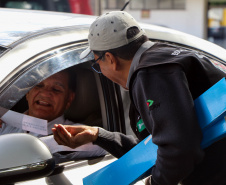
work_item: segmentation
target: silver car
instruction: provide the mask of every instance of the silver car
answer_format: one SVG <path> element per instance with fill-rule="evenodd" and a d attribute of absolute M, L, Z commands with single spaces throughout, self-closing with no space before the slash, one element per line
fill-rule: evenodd
<path fill-rule="evenodd" d="M 70 109 L 65 113 L 65 117 L 75 122 L 84 123 L 94 126 L 99 126 L 111 131 L 116 131 L 128 134 L 133 134 L 129 126 L 128 111 L 130 102 L 128 93 L 102 75 L 93 71 L 89 62 L 94 58 L 92 54 L 84 60 L 79 59 L 80 53 L 87 47 L 88 43 L 87 39 L 89 26 L 95 20 L 95 16 L 80 15 L 65 13 L 59 13 L 39 11 L 8 9 L 0 8 L 0 15 L 0 107 L 22 113 L 27 109 L 25 95 L 30 89 L 43 80 L 52 75 L 67 68 L 73 68 L 77 77 L 77 88 L 76 97 Z M 49 184 L 65 185 L 74 184 L 78 185 L 83 184 L 82 179 L 92 173 L 116 160 L 112 155 L 108 154 L 104 156 L 95 157 L 84 159 L 76 159 L 62 162 L 55 164 L 51 154 L 48 149 L 38 138 L 25 134 L 17 134 L 0 135 L 0 184 Z M 209 57 L 215 66 L 226 72 L 226 50 L 205 40 L 177 31 L 168 28 L 145 24 L 140 24 L 145 30 L 151 41 L 169 43 L 173 45 L 177 45 L 190 50 L 195 50 Z M 95 115 L 90 122 L 86 120 L 92 113 Z M 143 180 L 136 183 L 143 184 Z"/>

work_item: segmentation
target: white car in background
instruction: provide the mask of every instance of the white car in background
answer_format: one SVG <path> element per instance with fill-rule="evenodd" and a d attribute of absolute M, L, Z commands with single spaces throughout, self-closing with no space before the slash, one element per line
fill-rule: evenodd
<path fill-rule="evenodd" d="M 0 107 L 22 113 L 28 108 L 26 104 L 25 97 L 26 93 L 33 87 L 41 81 L 54 74 L 66 68 L 73 68 L 77 76 L 77 88 L 76 97 L 72 105 L 65 115 L 69 119 L 75 122 L 90 124 L 86 119 L 94 113 L 96 118 L 91 121 L 92 125 L 99 126 L 111 131 L 116 131 L 128 134 L 132 134 L 129 124 L 128 115 L 128 111 L 130 102 L 128 93 L 102 75 L 93 71 L 89 62 L 93 59 L 93 54 L 83 60 L 78 59 L 80 54 L 88 45 L 87 39 L 89 26 L 97 18 L 93 16 L 40 11 L 8 9 L 0 8 L 0 103 Z M 27 184 L 31 185 L 36 184 L 67 185 L 71 184 L 82 185 L 82 179 L 97 170 L 116 160 L 111 154 L 101 157 L 82 159 L 77 159 L 57 164 L 55 164 L 48 149 L 38 138 L 25 134 L 9 134 L 0 137 L 0 184 Z M 151 41 L 169 43 L 173 45 L 177 45 L 190 50 L 195 50 L 210 58 L 214 65 L 226 72 L 226 50 L 212 43 L 184 33 L 163 27 L 145 24 L 141 24 Z M 136 183 L 143 184 L 143 180 Z"/>

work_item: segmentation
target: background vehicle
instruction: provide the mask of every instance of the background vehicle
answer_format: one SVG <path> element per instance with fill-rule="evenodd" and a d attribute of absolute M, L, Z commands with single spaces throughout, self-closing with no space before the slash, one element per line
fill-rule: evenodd
<path fill-rule="evenodd" d="M 22 113 L 27 109 L 25 98 L 25 94 L 34 86 L 44 79 L 55 73 L 69 67 L 73 68 L 77 77 L 77 88 L 76 97 L 72 105 L 65 115 L 69 119 L 73 121 L 102 127 L 110 131 L 116 131 L 132 135 L 129 125 L 128 117 L 129 99 L 128 93 L 102 75 L 96 73 L 91 69 L 90 62 L 93 58 L 91 54 L 87 59 L 81 60 L 79 58 L 80 53 L 87 47 L 88 28 L 95 18 L 93 16 L 36 11 L 5 9 L 0 9 L 0 16 L 4 18 L 0 20 L 0 81 L 0 106 L 9 109 Z M 226 72 L 226 50 L 216 45 L 189 35 L 166 28 L 152 25 L 142 24 L 143 27 L 151 40 L 157 42 L 165 42 L 191 50 L 195 50 L 201 54 L 209 57 L 214 64 L 222 70 Z M 75 184 L 77 185 L 82 184 L 82 178 L 116 160 L 112 155 L 97 158 L 73 160 L 58 164 L 52 174 L 44 178 L 39 178 L 34 180 L 30 180 L 31 177 L 21 173 L 27 181 L 19 182 L 17 184 Z M 4 167 L 0 160 L 0 176 Z M 19 158 L 22 151 L 18 150 L 16 152 Z M 19 177 L 16 177 L 15 182 L 19 181 Z M 7 178 L 11 178 L 10 173 Z M 141 180 L 138 184 L 143 184 Z M 90 121 L 90 115 L 93 115 Z M 8 154 L 9 160 L 11 155 Z"/>
<path fill-rule="evenodd" d="M 90 5 L 89 0 L 1 0 L 0 3 L 0 7 L 11 8 L 23 9 L 36 10 L 54 11 L 61 12 L 68 12 L 82 14 L 92 15 L 94 13 L 93 12 Z"/>

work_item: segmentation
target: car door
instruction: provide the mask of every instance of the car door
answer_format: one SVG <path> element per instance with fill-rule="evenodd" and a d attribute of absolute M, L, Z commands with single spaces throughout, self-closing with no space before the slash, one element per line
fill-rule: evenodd
<path fill-rule="evenodd" d="M 77 86 L 76 91 L 76 97 L 69 110 L 65 113 L 65 117 L 76 123 L 81 123 L 94 126 L 99 126 L 111 131 L 116 131 L 125 132 L 125 127 L 123 110 L 122 105 L 122 99 L 119 86 L 113 83 L 101 74 L 95 73 L 92 69 L 89 61 L 80 61 L 79 56 L 87 45 L 87 42 L 76 42 L 76 43 L 55 47 L 29 58 L 28 60 L 24 61 L 22 65 L 14 69 L 2 82 L 0 89 L 0 106 L 23 114 L 28 108 L 25 95 L 30 89 L 43 80 L 54 74 L 67 68 L 72 68 L 72 69 L 76 75 L 76 82 Z M 92 157 L 92 159 L 75 159 L 72 161 L 67 161 L 57 164 L 56 168 L 52 175 L 46 179 L 44 178 L 33 181 L 23 182 L 22 184 L 44 183 L 51 184 L 66 184 L 66 182 L 73 184 L 82 184 L 82 178 L 102 167 L 115 160 L 115 158 L 108 154 L 109 155 Z M 67 179 L 66 175 L 71 173 L 78 175 L 76 176 L 74 174 L 72 179 L 70 175 Z M 94 56 L 90 55 L 87 60 L 91 60 Z M 6 55 L 10 55 L 9 51 Z"/>

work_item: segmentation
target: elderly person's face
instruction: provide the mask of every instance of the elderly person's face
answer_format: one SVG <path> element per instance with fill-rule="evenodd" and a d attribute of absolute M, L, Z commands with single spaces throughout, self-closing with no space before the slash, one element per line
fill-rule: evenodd
<path fill-rule="evenodd" d="M 29 109 L 28 114 L 31 116 L 51 121 L 62 115 L 67 108 L 69 108 L 69 107 L 71 103 L 74 98 L 74 93 L 70 90 L 68 85 L 69 79 L 69 75 L 65 72 L 59 72 L 46 79 L 37 85 L 27 93 L 26 98 L 28 102 Z"/>

